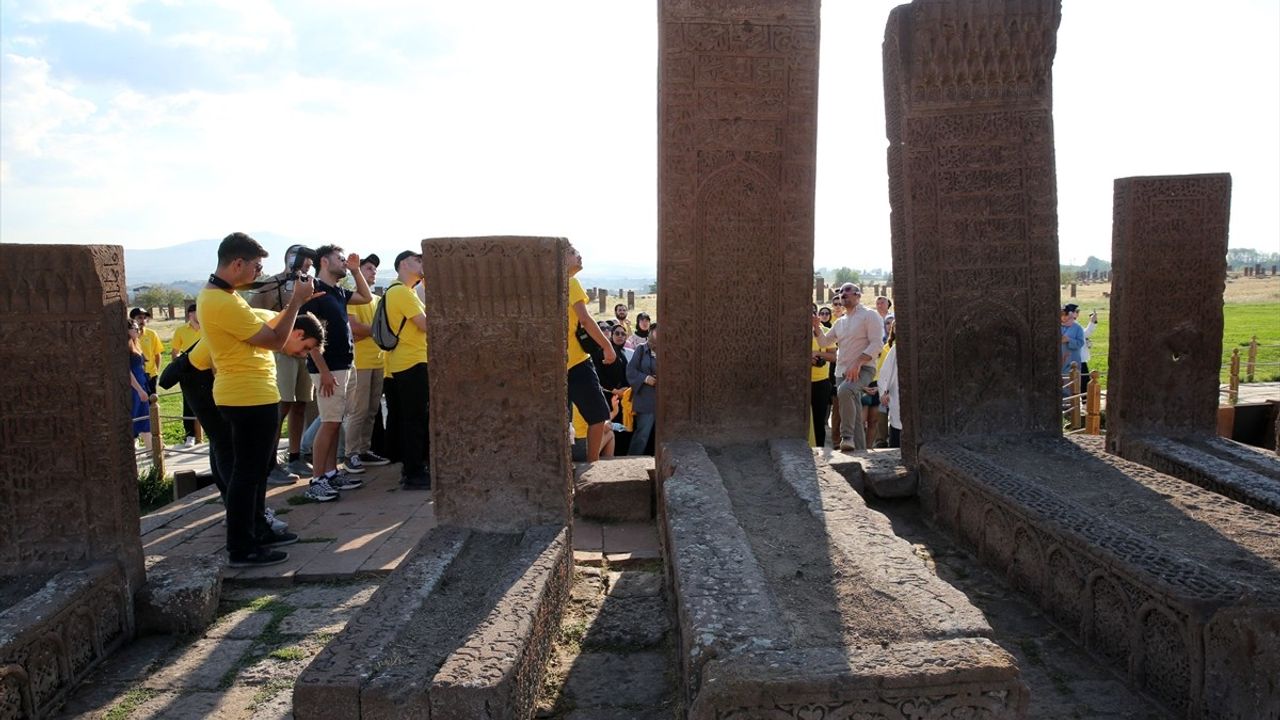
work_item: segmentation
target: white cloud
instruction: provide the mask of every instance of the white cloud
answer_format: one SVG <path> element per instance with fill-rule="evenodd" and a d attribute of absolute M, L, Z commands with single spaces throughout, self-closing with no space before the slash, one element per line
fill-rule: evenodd
<path fill-rule="evenodd" d="M 3 119 L 3 146 L 7 155 L 11 152 L 38 158 L 50 151 L 50 138 L 67 129 L 82 125 L 97 110 L 93 102 L 76 96 L 73 88 L 52 80 L 49 63 L 41 59 L 6 53 L 3 58 L 3 80 L 0 86 L 0 115 Z"/>

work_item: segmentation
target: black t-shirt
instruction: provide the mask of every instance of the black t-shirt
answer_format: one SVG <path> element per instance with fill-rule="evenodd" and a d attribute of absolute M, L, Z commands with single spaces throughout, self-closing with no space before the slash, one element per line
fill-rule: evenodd
<path fill-rule="evenodd" d="M 348 319 L 347 305 L 354 292 L 345 288 L 333 286 L 316 279 L 314 283 L 316 292 L 325 292 L 324 296 L 309 301 L 301 307 L 301 312 L 311 312 L 319 318 L 326 328 L 326 345 L 322 355 L 330 371 L 349 369 L 352 365 L 353 355 L 353 340 Z M 308 356 L 307 365 L 309 373 L 320 372 L 313 362 Z"/>

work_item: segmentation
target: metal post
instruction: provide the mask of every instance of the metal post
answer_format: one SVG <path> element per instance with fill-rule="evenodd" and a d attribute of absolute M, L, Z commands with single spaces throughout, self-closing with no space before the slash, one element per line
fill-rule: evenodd
<path fill-rule="evenodd" d="M 159 478 L 165 477 L 164 447 L 163 443 L 161 421 L 158 404 L 158 397 L 152 393 L 149 398 L 149 407 L 151 438 L 151 451 L 153 465 L 156 469 Z"/>
<path fill-rule="evenodd" d="M 1100 372 L 1095 370 L 1090 373 L 1091 382 L 1088 387 L 1086 398 L 1086 418 L 1085 433 L 1091 435 L 1101 435 L 1100 425 L 1101 393 L 1099 382 Z"/>

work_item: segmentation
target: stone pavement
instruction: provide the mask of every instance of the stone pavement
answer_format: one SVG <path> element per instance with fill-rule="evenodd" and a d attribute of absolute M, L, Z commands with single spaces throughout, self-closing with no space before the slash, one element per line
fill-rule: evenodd
<path fill-rule="evenodd" d="M 344 492 L 340 500 L 327 503 L 308 502 L 303 496 L 308 484 L 302 480 L 291 486 L 269 486 L 267 502 L 300 538 L 300 543 L 284 548 L 291 555 L 286 563 L 262 568 L 226 569 L 226 582 L 271 585 L 345 579 L 367 575 L 384 575 L 395 569 L 426 531 L 436 524 L 431 492 L 401 490 L 398 481 L 399 465 L 372 468 L 359 477 L 366 482 L 363 488 Z M 147 555 L 192 555 L 222 553 L 225 546 L 224 510 L 212 485 L 141 518 L 143 550 Z"/>

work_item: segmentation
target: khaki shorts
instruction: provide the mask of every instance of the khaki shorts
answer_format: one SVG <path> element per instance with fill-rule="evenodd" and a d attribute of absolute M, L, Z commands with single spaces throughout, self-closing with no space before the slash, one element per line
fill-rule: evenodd
<path fill-rule="evenodd" d="M 310 402 L 314 395 L 312 383 L 306 365 L 306 358 L 298 358 L 281 353 L 274 353 L 276 365 L 276 380 L 281 402 Z"/>
<path fill-rule="evenodd" d="M 336 383 L 333 393 L 326 397 L 319 390 L 321 383 L 320 374 L 311 374 L 311 382 L 316 388 L 316 402 L 321 422 L 341 422 L 344 417 L 347 404 L 349 369 L 331 371 Z"/>

